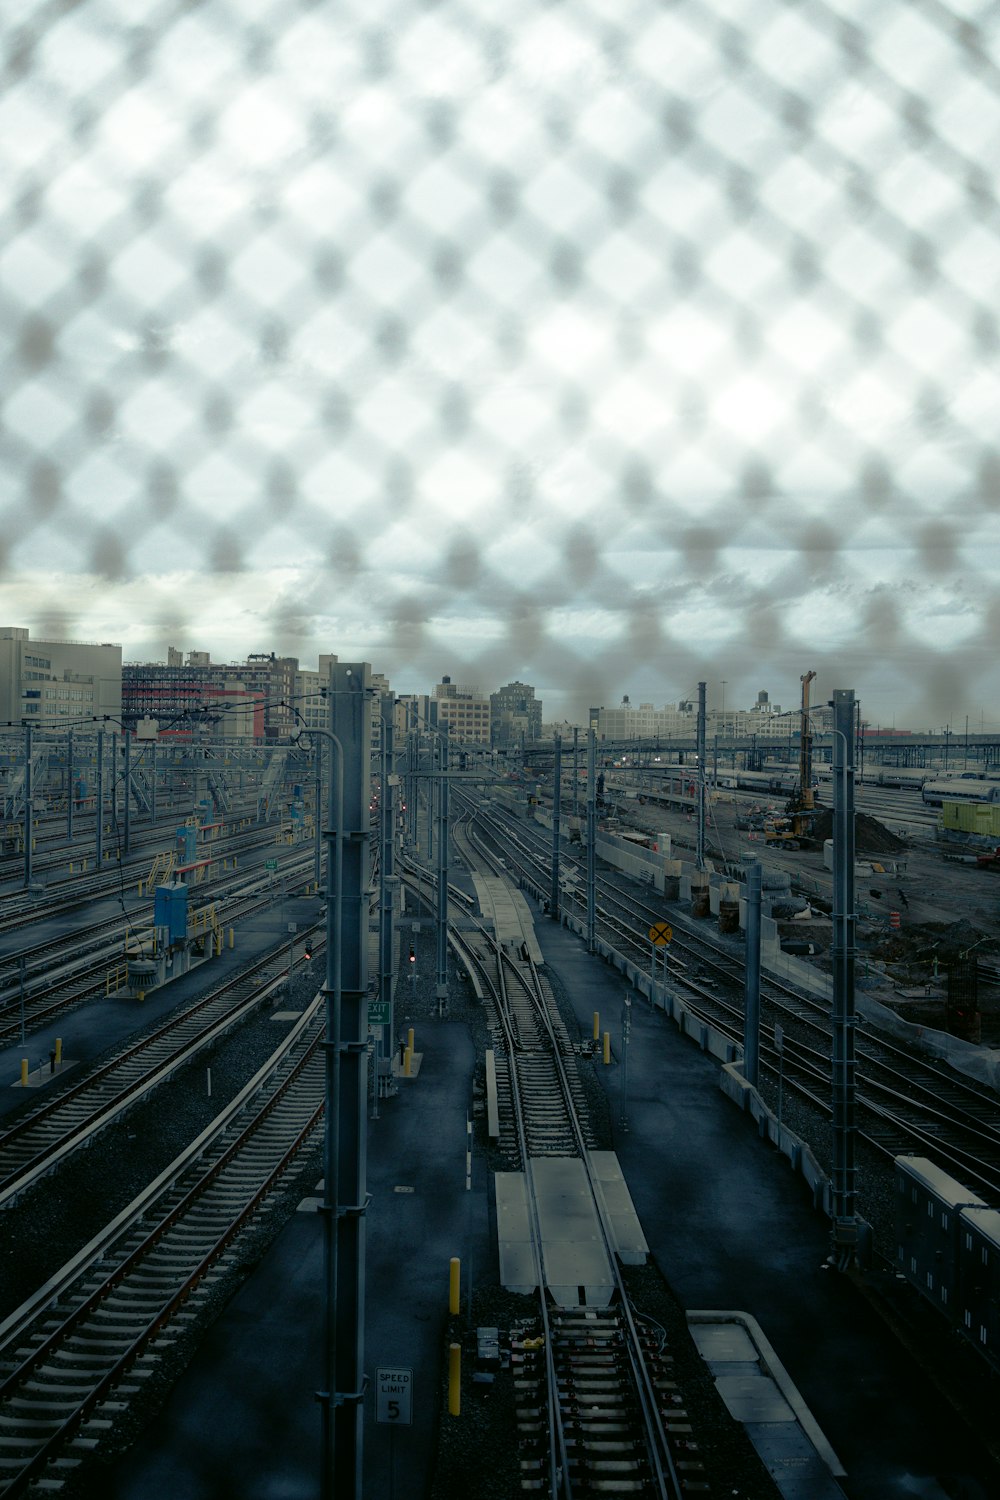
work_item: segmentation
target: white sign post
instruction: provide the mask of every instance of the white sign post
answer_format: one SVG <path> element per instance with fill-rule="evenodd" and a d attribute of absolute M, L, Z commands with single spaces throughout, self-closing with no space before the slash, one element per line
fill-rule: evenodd
<path fill-rule="evenodd" d="M 378 1367 L 376 1371 L 376 1388 L 377 1392 L 376 1421 L 397 1426 L 412 1424 L 412 1368 L 390 1367 Z"/>

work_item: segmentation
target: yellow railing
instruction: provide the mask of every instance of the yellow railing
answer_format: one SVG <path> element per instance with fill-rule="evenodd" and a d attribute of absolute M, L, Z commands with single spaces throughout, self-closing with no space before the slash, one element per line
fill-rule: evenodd
<path fill-rule="evenodd" d="M 176 863 L 176 852 L 172 850 L 158 852 L 155 856 L 149 874 L 144 881 L 139 881 L 139 895 L 147 894 L 172 873 Z"/>
<path fill-rule="evenodd" d="M 221 954 L 223 943 L 222 929 L 219 922 L 216 904 L 212 903 L 192 911 L 190 923 L 190 933 L 192 937 L 210 937 L 215 955 Z"/>
<path fill-rule="evenodd" d="M 106 978 L 106 997 L 116 994 L 123 988 L 127 987 L 128 977 L 128 965 L 124 963 L 116 966 L 108 971 Z"/>

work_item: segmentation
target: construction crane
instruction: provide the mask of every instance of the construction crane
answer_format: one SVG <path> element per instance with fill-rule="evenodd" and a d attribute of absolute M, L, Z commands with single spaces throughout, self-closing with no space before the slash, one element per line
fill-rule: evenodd
<path fill-rule="evenodd" d="M 812 813 L 815 807 L 812 783 L 812 746 L 813 738 L 809 715 L 809 687 L 816 674 L 813 670 L 801 676 L 802 685 L 800 739 L 798 811 Z"/>
<path fill-rule="evenodd" d="M 800 849 L 811 840 L 815 809 L 815 802 L 812 781 L 812 746 L 813 738 L 809 715 L 809 688 L 816 675 L 813 670 L 800 677 L 802 685 L 801 700 L 799 770 L 799 784 L 797 792 L 791 797 L 785 808 L 785 817 L 775 819 L 765 827 L 765 842 L 792 850 Z"/>

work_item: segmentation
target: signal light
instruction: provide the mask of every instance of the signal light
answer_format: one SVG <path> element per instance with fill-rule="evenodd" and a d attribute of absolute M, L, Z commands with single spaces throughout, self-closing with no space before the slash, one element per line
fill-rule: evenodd
<path fill-rule="evenodd" d="M 306 943 L 303 954 L 303 958 L 307 961 L 311 960 L 313 953 L 313 945 L 311 941 Z"/>
<path fill-rule="evenodd" d="M 409 949 L 409 963 L 414 965 L 415 961 L 415 948 L 411 945 Z"/>

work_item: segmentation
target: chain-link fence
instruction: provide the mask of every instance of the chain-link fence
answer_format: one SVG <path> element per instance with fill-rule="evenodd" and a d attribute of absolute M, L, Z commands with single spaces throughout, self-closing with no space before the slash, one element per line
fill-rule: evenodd
<path fill-rule="evenodd" d="M 990 0 L 574 0 L 574 4 L 275 0 L 27 0 L 5 7 L 2 38 L 0 291 L 5 332 L 0 480 L 3 620 L 44 635 L 123 639 L 128 659 L 163 659 L 167 643 L 236 657 L 255 650 L 367 657 L 402 689 L 453 676 L 488 688 L 517 675 L 567 704 L 687 696 L 698 677 L 728 678 L 730 704 L 763 685 L 794 702 L 799 672 L 818 667 L 823 688 L 848 685 L 931 726 L 963 712 L 996 720 L 1000 479 L 996 161 L 1000 158 L 1000 8 Z"/>

